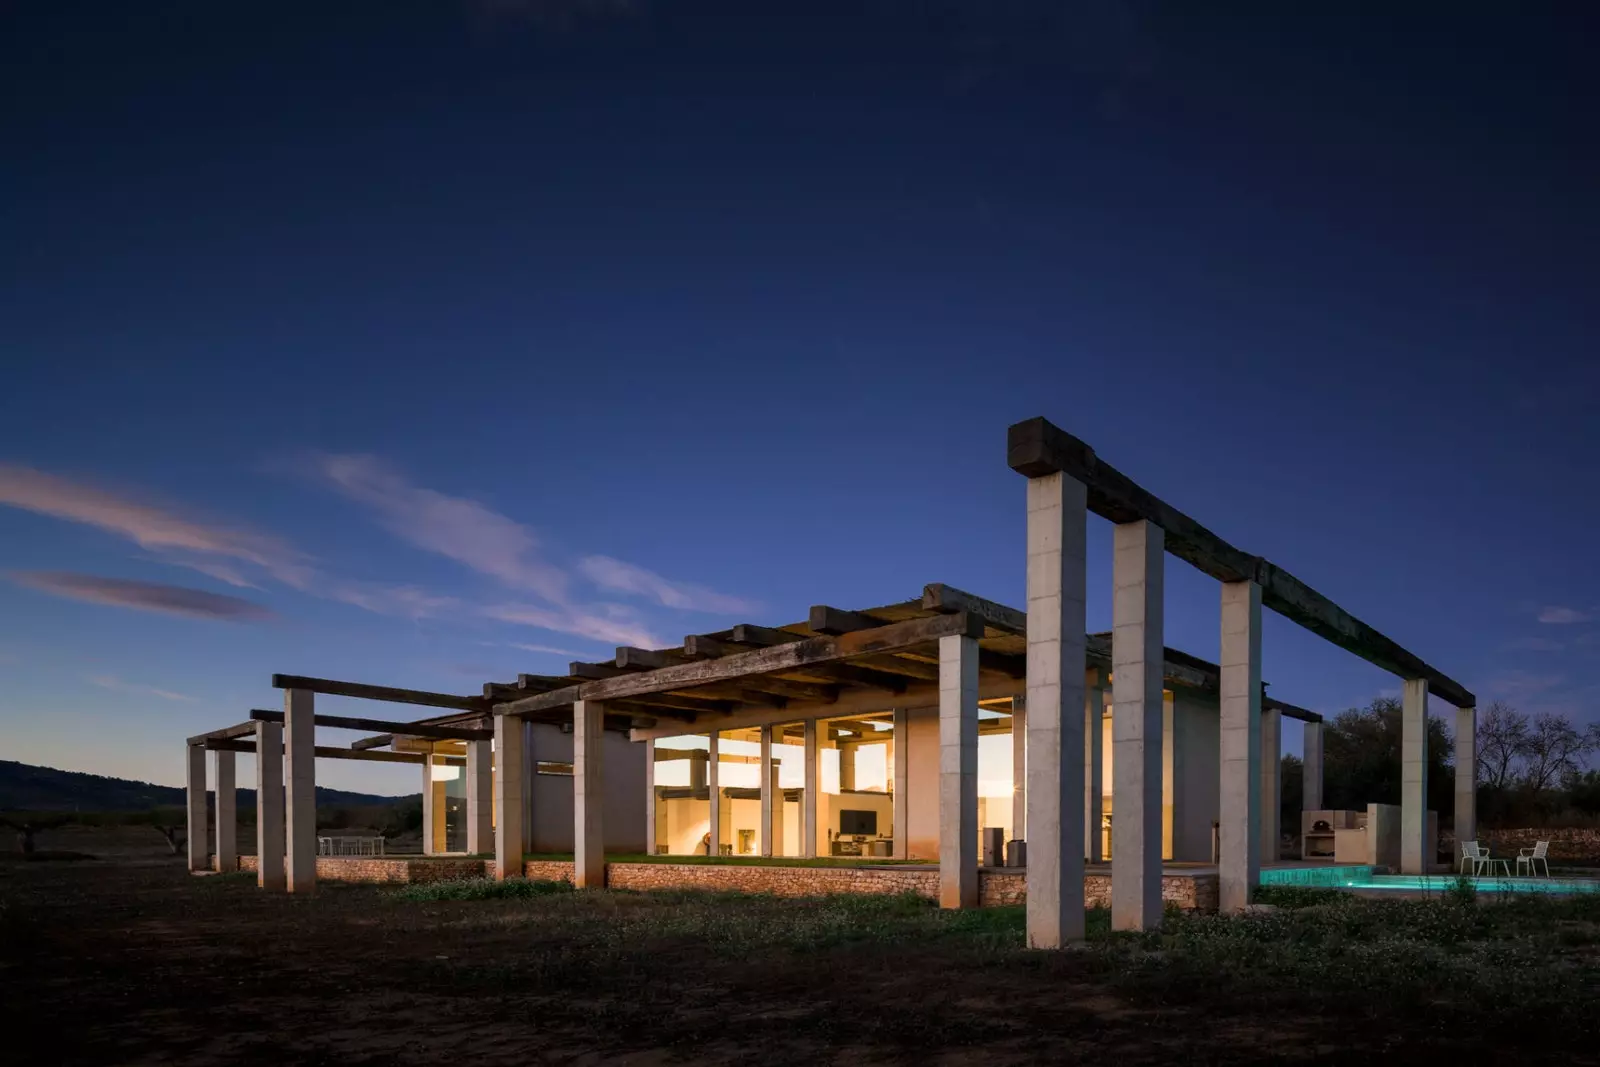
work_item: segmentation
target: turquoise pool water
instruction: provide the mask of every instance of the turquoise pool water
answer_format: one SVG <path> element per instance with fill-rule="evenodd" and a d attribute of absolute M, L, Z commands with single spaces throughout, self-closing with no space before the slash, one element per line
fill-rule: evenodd
<path fill-rule="evenodd" d="M 1261 885 L 1292 885 L 1361 890 L 1383 890 L 1407 892 L 1443 892 L 1456 882 L 1454 875 L 1406 875 L 1376 874 L 1371 866 L 1348 865 L 1313 868 L 1277 868 L 1261 871 Z M 1600 892 L 1600 879 L 1578 879 L 1481 876 L 1472 878 L 1476 890 L 1487 893 L 1571 894 Z"/>

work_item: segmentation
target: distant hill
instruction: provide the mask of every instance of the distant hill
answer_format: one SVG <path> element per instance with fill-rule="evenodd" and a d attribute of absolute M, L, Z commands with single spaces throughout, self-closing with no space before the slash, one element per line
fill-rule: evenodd
<path fill-rule="evenodd" d="M 183 806 L 186 801 L 184 789 L 131 780 L 29 765 L 20 762 L 0 760 L 0 811 L 74 811 L 93 812 L 138 811 L 152 808 Z M 317 805 L 371 806 L 392 804 L 415 797 L 376 795 L 317 787 Z M 254 809 L 255 789 L 239 789 L 237 800 L 239 808 Z"/>

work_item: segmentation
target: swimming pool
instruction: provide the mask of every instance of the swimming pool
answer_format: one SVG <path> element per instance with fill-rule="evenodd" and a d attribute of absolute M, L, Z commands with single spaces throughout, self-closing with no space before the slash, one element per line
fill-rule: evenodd
<path fill-rule="evenodd" d="M 1349 865 L 1311 868 L 1275 868 L 1261 871 L 1260 880 L 1261 885 L 1292 885 L 1367 891 L 1444 892 L 1458 881 L 1455 875 L 1407 875 L 1377 874 L 1371 866 Z M 1571 894 L 1600 892 L 1600 879 L 1510 877 L 1495 875 L 1470 878 L 1477 891 L 1486 893 Z"/>

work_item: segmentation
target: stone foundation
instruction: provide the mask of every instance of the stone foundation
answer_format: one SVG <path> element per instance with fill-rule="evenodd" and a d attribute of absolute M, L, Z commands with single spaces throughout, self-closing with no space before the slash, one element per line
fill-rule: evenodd
<path fill-rule="evenodd" d="M 1550 840 L 1548 857 L 1552 862 L 1589 861 L 1600 859 L 1600 828 L 1564 828 L 1479 829 L 1480 844 L 1487 844 L 1495 856 L 1508 855 L 1514 857 L 1520 849 L 1533 847 L 1538 840 Z"/>
<path fill-rule="evenodd" d="M 691 889 L 769 894 L 794 897 L 849 893 L 889 894 L 910 893 L 935 901 L 938 896 L 938 870 L 913 867 L 810 867 L 653 863 L 609 863 L 605 881 L 609 888 L 629 890 Z M 318 857 L 318 880 L 398 884 L 490 876 L 493 862 L 477 859 L 427 859 L 400 857 Z M 1218 905 L 1218 883 L 1216 874 L 1181 874 L 1162 877 L 1163 902 L 1188 911 L 1216 912 Z M 1017 870 L 983 870 L 979 878 L 980 907 L 1009 906 L 1026 903 L 1026 876 Z M 529 860 L 524 863 L 524 877 L 535 880 L 572 882 L 573 864 L 569 861 Z M 1084 877 L 1085 906 L 1110 906 L 1111 875 L 1092 872 Z M 255 856 L 240 856 L 241 870 L 255 872 Z"/>

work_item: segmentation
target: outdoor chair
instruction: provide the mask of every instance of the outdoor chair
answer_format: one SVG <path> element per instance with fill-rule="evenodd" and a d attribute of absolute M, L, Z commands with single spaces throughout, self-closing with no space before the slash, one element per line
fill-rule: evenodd
<path fill-rule="evenodd" d="M 1462 842 L 1462 854 L 1459 869 L 1460 875 L 1468 873 L 1467 869 L 1469 862 L 1472 866 L 1471 873 L 1475 876 L 1483 872 L 1489 867 L 1490 861 L 1489 850 L 1487 846 L 1480 846 L 1477 840 Z"/>
<path fill-rule="evenodd" d="M 1543 864 L 1543 875 L 1549 877 L 1550 873 L 1547 855 L 1550 842 L 1546 840 L 1540 840 L 1531 848 L 1524 848 L 1520 850 L 1517 859 L 1517 870 L 1520 877 L 1525 867 L 1531 876 L 1539 874 L 1538 864 Z"/>

